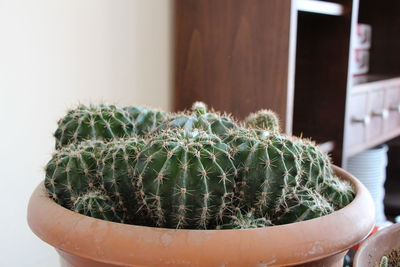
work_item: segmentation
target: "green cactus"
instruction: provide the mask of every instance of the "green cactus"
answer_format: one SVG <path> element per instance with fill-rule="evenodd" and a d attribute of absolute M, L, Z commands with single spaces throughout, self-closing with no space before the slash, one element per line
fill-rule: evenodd
<path fill-rule="evenodd" d="M 379 267 L 389 267 L 389 261 L 387 256 L 382 256 L 381 261 L 380 259 Z"/>
<path fill-rule="evenodd" d="M 134 194 L 135 192 L 132 182 L 134 177 L 135 169 L 138 153 L 145 144 L 145 140 L 138 138 L 133 137 L 126 139 L 121 139 L 112 141 L 106 144 L 104 148 L 100 153 L 99 158 L 98 170 L 97 174 L 99 182 L 99 188 L 105 192 L 112 200 L 115 204 L 125 212 L 129 211 L 129 214 L 136 211 L 137 207 Z"/>
<path fill-rule="evenodd" d="M 252 113 L 245 118 L 244 122 L 246 127 L 248 128 L 264 130 L 275 133 L 279 133 L 280 131 L 280 125 L 279 121 L 278 116 L 276 113 L 271 110 L 259 110 L 258 112 Z"/>
<path fill-rule="evenodd" d="M 137 134 L 143 136 L 147 135 L 155 130 L 160 125 L 168 119 L 168 113 L 155 109 L 148 108 L 141 106 L 130 106 L 123 109 L 128 112 L 132 121 L 133 121 L 136 127 Z"/>
<path fill-rule="evenodd" d="M 58 149 L 46 167 L 45 185 L 50 196 L 62 206 L 96 218 L 139 225 L 193 229 L 243 229 L 280 224 L 296 222 L 325 215 L 350 203 L 355 196 L 350 184 L 334 176 L 329 157 L 320 151 L 316 145 L 309 140 L 286 136 L 279 133 L 279 123 L 274 126 L 267 123 L 267 116 L 273 119 L 271 111 L 260 111 L 249 116 L 243 128 L 227 115 L 209 111 L 204 103 L 196 102 L 190 112 L 172 114 L 141 107 L 126 107 L 122 109 L 114 106 L 81 106 L 69 112 L 60 122 L 56 134 Z M 83 141 L 89 138 L 94 140 Z"/>
<path fill-rule="evenodd" d="M 231 149 L 231 154 L 234 155 L 235 164 L 239 171 L 239 176 L 241 178 L 237 180 L 237 191 L 236 195 L 239 200 L 235 203 L 242 209 L 255 211 L 255 215 L 260 216 L 266 216 L 270 218 L 274 216 L 278 200 L 291 194 L 293 189 L 300 188 L 308 189 L 316 194 L 318 199 L 321 188 L 325 188 L 333 181 L 343 186 L 341 187 L 335 186 L 330 189 L 329 194 L 331 198 L 338 199 L 347 205 L 353 198 L 351 188 L 346 187 L 334 177 L 330 162 L 329 157 L 323 153 L 310 141 L 276 134 L 264 134 L 261 139 L 259 131 L 247 130 L 243 129 L 236 132 L 232 132 L 224 141 L 230 145 Z"/>
<path fill-rule="evenodd" d="M 270 221 L 263 217 L 259 218 L 255 218 L 251 211 L 250 212 L 244 215 L 239 211 L 236 214 L 231 216 L 231 220 L 226 224 L 217 227 L 217 229 L 245 229 L 258 228 L 270 226 L 272 225 Z"/>
<path fill-rule="evenodd" d="M 65 207 L 71 208 L 78 196 L 90 190 L 95 189 L 98 185 L 97 172 L 99 161 L 99 155 L 98 151 L 104 149 L 105 145 L 102 141 L 88 141 L 78 144 L 72 144 L 63 148 L 55 153 L 46 166 L 45 170 L 46 174 L 45 181 L 45 185 L 49 194 L 56 202 Z"/>
<path fill-rule="evenodd" d="M 325 183 L 325 179 L 330 179 L 333 175 L 333 171 L 331 167 L 331 162 L 329 156 L 318 149 L 318 147 L 315 143 L 308 139 L 303 139 L 295 137 L 290 137 L 300 148 L 302 152 L 299 157 L 302 162 L 302 166 L 301 185 L 311 188 L 318 189 L 321 185 Z"/>
<path fill-rule="evenodd" d="M 222 223 L 225 216 L 229 213 L 234 191 L 236 170 L 229 153 L 229 147 L 216 136 L 199 130 L 188 132 L 181 130 L 167 130 L 149 140 L 148 144 L 139 155 L 136 167 L 137 175 L 135 183 L 139 202 L 149 213 L 157 226 L 173 228 L 209 228 Z"/>
<path fill-rule="evenodd" d="M 272 222 L 275 224 L 287 224 L 311 219 L 323 216 L 328 214 L 334 211 L 333 207 L 330 205 L 326 199 L 314 190 L 303 187 L 297 188 L 299 189 L 293 188 L 291 189 L 280 197 L 277 202 L 275 212 L 272 217 Z"/>
<path fill-rule="evenodd" d="M 131 182 L 133 178 L 134 168 L 138 151 L 144 144 L 144 140 L 132 137 L 128 139 L 113 140 L 107 143 L 100 141 L 88 141 L 77 144 L 72 144 L 63 148 L 55 153 L 49 162 L 46 167 L 46 172 L 45 185 L 50 196 L 58 203 L 70 209 L 77 198 L 77 197 L 89 191 L 100 190 L 110 197 L 118 207 L 125 211 L 136 208 L 133 195 L 134 191 Z"/>
<path fill-rule="evenodd" d="M 163 130 L 170 129 L 182 129 L 188 132 L 192 131 L 194 129 L 199 129 L 218 136 L 223 137 L 233 130 L 240 128 L 235 121 L 229 116 L 231 115 L 217 113 L 212 111 L 211 112 L 207 110 L 207 106 L 201 102 L 195 102 L 192 107 L 191 112 L 178 113 L 174 114 L 156 129 L 155 132 L 159 132 Z"/>
<path fill-rule="evenodd" d="M 125 137 L 134 136 L 136 133 L 134 124 L 126 111 L 113 105 L 100 104 L 102 105 L 91 105 L 89 106 L 81 105 L 74 109 L 68 111 L 65 117 L 64 117 L 58 121 L 58 127 L 54 135 L 56 139 L 56 148 L 61 148 L 61 147 L 71 143 L 77 143 L 83 140 L 97 139 L 100 140 L 108 140 Z"/>
<path fill-rule="evenodd" d="M 123 216 L 124 212 L 120 210 L 115 206 L 113 204 L 109 199 L 109 197 L 102 192 L 98 191 L 90 191 L 78 197 L 73 206 L 73 210 L 84 215 L 103 220 L 115 222 L 119 222 L 124 223 Z"/>
<path fill-rule="evenodd" d="M 229 135 L 225 140 L 231 147 L 231 154 L 234 155 L 235 164 L 239 170 L 238 189 L 237 195 L 239 199 L 238 203 L 239 207 L 255 211 L 257 216 L 261 215 L 266 216 L 271 215 L 271 211 L 275 205 L 276 199 L 290 189 L 300 185 L 302 172 L 300 156 L 302 151 L 291 139 L 284 136 L 272 135 L 265 139 L 259 139 L 254 131 L 242 129 L 242 130 Z"/>
<path fill-rule="evenodd" d="M 347 181 L 340 180 L 337 176 L 334 176 L 326 178 L 323 184 L 316 190 L 327 199 L 329 203 L 331 203 L 336 210 L 340 209 L 348 205 L 354 198 L 354 191 L 351 186 Z"/>

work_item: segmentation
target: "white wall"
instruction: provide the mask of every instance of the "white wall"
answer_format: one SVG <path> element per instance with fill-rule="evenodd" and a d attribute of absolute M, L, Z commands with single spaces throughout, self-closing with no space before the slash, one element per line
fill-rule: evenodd
<path fill-rule="evenodd" d="M 170 109 L 171 17 L 171 0 L 0 0 L 0 204 L 0 266 L 56 266 L 58 261 L 54 250 L 34 236 L 28 228 L 26 221 L 26 207 L 31 192 L 44 176 L 42 168 L 46 163 L 54 146 L 52 135 L 56 126 L 56 120 L 65 112 L 66 108 L 78 102 L 96 102 L 100 100 L 124 104 L 148 104 L 166 109 Z"/>

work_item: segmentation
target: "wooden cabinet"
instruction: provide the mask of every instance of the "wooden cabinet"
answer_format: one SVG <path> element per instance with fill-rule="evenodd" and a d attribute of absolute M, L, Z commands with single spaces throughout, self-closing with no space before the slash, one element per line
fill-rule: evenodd
<path fill-rule="evenodd" d="M 352 87 L 350 94 L 348 109 L 349 114 L 349 118 L 346 129 L 346 141 L 347 155 L 350 156 L 386 141 L 400 134 L 400 111 L 399 107 L 400 99 L 400 78 L 395 78 L 360 84 Z"/>
<path fill-rule="evenodd" d="M 233 113 L 237 118 L 242 118 L 250 112 L 263 108 L 269 108 L 278 112 L 282 121 L 282 126 L 287 133 L 309 137 L 322 144 L 328 144 L 335 164 L 343 166 L 349 156 L 383 142 L 400 134 L 400 66 L 400 0 L 379 1 L 371 0 L 333 0 L 329 1 L 303 0 L 176 0 L 175 21 L 175 74 L 174 78 L 175 96 L 175 108 L 179 110 L 190 107 L 193 101 L 202 100 L 217 109 Z M 352 67 L 349 59 L 354 56 L 352 50 L 357 22 L 372 25 L 372 41 L 370 55 L 370 74 L 354 78 L 349 71 Z"/>

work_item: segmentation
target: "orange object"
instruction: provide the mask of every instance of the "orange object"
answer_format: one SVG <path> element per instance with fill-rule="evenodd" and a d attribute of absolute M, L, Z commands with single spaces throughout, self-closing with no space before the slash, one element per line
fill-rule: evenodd
<path fill-rule="evenodd" d="M 378 226 L 374 226 L 372 230 L 368 236 L 367 238 L 368 238 L 374 234 L 378 232 L 379 228 Z M 356 245 L 351 248 L 353 250 L 358 250 L 360 246 L 362 243 L 362 242 Z M 364 241 L 365 243 L 365 240 Z"/>
<path fill-rule="evenodd" d="M 356 196 L 352 203 L 342 209 L 322 217 L 297 223 L 262 228 L 239 230 L 180 230 L 128 225 L 100 220 L 82 215 L 66 209 L 52 201 L 48 196 L 42 183 L 37 187 L 30 200 L 28 210 L 28 222 L 33 232 L 43 240 L 56 248 L 60 255 L 65 266 L 162 266 L 166 265 L 181 266 L 285 266 L 309 263 L 301 266 L 342 266 L 343 257 L 348 249 L 361 241 L 370 233 L 374 223 L 374 212 L 372 199 L 366 188 L 356 179 L 340 168 L 334 167 L 335 173 L 341 178 L 349 181 L 355 188 Z"/>

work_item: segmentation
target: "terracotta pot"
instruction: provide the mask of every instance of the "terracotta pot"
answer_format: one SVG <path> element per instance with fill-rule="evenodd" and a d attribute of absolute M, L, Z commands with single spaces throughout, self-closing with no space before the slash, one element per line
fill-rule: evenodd
<path fill-rule="evenodd" d="M 385 228 L 379 231 L 363 242 L 359 249 L 355 255 L 353 265 L 355 267 L 373 267 L 376 262 L 380 262 L 381 257 L 390 253 L 394 249 L 400 248 L 400 223 L 390 226 Z"/>
<path fill-rule="evenodd" d="M 62 263 L 66 266 L 159 266 L 167 265 L 182 266 L 288 266 L 305 264 L 301 266 L 342 266 L 343 257 L 348 249 L 365 238 L 373 228 L 374 220 L 373 202 L 366 188 L 356 179 L 338 167 L 334 167 L 336 174 L 343 179 L 350 181 L 354 186 L 356 193 L 354 201 L 344 208 L 326 216 L 302 222 L 264 228 L 240 230 L 181 230 L 136 226 L 109 222 L 88 217 L 71 211 L 60 206 L 47 197 L 43 184 L 39 185 L 31 197 L 28 209 L 28 222 L 33 232 L 46 242 L 55 247 L 61 256 Z"/>

